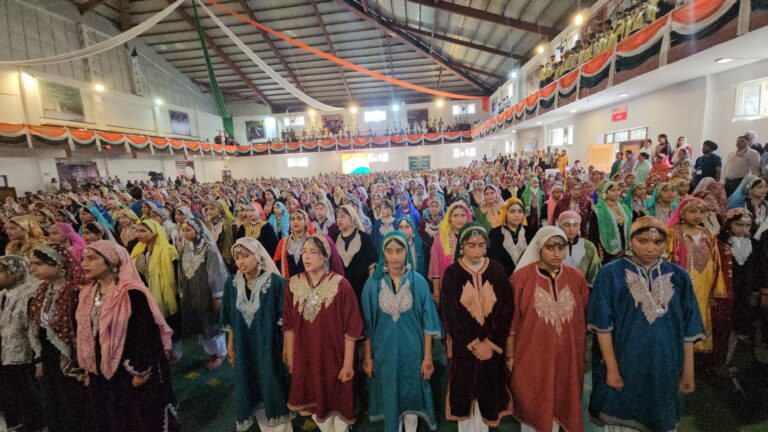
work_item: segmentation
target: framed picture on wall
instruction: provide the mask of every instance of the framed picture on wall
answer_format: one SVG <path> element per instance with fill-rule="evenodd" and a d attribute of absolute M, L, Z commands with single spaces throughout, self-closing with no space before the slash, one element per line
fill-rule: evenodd
<path fill-rule="evenodd" d="M 409 127 L 413 126 L 414 122 L 419 124 L 420 127 L 423 127 L 429 119 L 429 113 L 428 109 L 418 109 L 414 110 L 407 110 L 407 120 Z"/>
<path fill-rule="evenodd" d="M 246 121 L 245 124 L 247 139 L 249 141 L 257 140 L 265 138 L 265 127 L 263 118 L 258 120 Z"/>
<path fill-rule="evenodd" d="M 81 186 L 87 184 L 97 184 L 99 181 L 99 174 L 97 166 L 95 162 L 56 162 L 57 173 L 61 182 L 67 181 L 72 187 Z"/>
<path fill-rule="evenodd" d="M 195 176 L 194 161 L 190 160 L 184 160 L 180 161 L 175 161 L 176 169 L 176 173 L 177 177 L 181 177 L 183 178 L 190 179 Z"/>
<path fill-rule="evenodd" d="M 85 120 L 83 103 L 80 89 L 62 84 L 42 80 L 38 80 L 38 86 L 43 113 L 43 117 L 51 119 L 84 122 Z"/>
<path fill-rule="evenodd" d="M 336 134 L 343 129 L 344 124 L 342 114 L 332 114 L 328 115 L 322 115 L 321 119 L 324 128 L 328 129 L 330 133 Z"/>
<path fill-rule="evenodd" d="M 179 111 L 169 110 L 170 123 L 171 127 L 171 133 L 177 135 L 191 136 L 191 126 L 189 117 L 188 113 Z"/>

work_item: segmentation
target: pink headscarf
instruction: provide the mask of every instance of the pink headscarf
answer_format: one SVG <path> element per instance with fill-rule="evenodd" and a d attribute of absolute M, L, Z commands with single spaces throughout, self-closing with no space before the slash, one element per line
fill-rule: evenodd
<path fill-rule="evenodd" d="M 99 240 L 86 246 L 102 255 L 110 266 L 117 266 L 119 270 L 113 283 L 114 287 L 103 299 L 99 324 L 99 340 L 101 351 L 101 374 L 109 380 L 116 372 L 123 354 L 128 324 L 131 313 L 131 305 L 128 292 L 136 289 L 145 295 L 155 322 L 158 326 L 163 345 L 166 350 L 170 349 L 172 331 L 140 277 L 127 250 L 113 241 Z M 79 306 L 76 313 L 77 325 L 77 356 L 79 364 L 83 369 L 94 374 L 98 372 L 96 361 L 94 338 L 90 316 L 94 301 L 97 283 L 81 287 Z"/>
<path fill-rule="evenodd" d="M 72 260 L 78 264 L 82 262 L 82 255 L 87 243 L 81 238 L 70 224 L 66 223 L 56 223 L 52 225 L 59 231 L 59 233 L 63 236 L 71 243 L 71 247 L 68 250 L 71 256 Z"/>
<path fill-rule="evenodd" d="M 547 221 L 548 225 L 552 226 L 555 224 L 554 215 L 557 204 L 559 200 L 555 199 L 553 195 L 555 191 L 559 189 L 561 192 L 564 188 L 560 185 L 556 184 L 552 186 L 548 200 L 546 201 L 547 207 Z M 562 194 L 561 197 L 562 200 Z"/>
<path fill-rule="evenodd" d="M 322 243 L 329 260 L 329 269 L 333 272 L 343 276 L 345 275 L 343 262 L 334 242 L 331 237 L 321 232 L 311 234 L 308 238 L 317 238 Z"/>
<path fill-rule="evenodd" d="M 673 227 L 682 223 L 682 212 L 684 211 L 685 207 L 691 204 L 697 204 L 700 206 L 705 206 L 705 202 L 701 199 L 693 196 L 689 196 L 680 201 L 677 207 L 671 215 L 668 221 L 668 226 Z"/>

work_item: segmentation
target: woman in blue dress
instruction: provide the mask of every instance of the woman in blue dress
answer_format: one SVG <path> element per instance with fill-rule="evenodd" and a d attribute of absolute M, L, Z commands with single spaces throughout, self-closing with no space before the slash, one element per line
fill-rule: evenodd
<path fill-rule="evenodd" d="M 242 237 L 235 244 L 231 251 L 239 271 L 228 279 L 225 285 L 220 310 L 220 326 L 229 333 L 228 354 L 235 371 L 235 383 L 236 423 L 237 431 L 247 431 L 256 421 L 263 432 L 292 432 L 291 420 L 296 416 L 286 407 L 290 384 L 290 376 L 282 358 L 283 342 L 282 317 L 285 282 L 266 250 L 255 238 Z"/>
<path fill-rule="evenodd" d="M 426 422 L 431 430 L 436 430 L 437 426 L 429 380 L 434 370 L 432 359 L 432 338 L 442 338 L 442 330 L 436 307 L 431 297 L 430 287 L 425 278 L 412 269 L 413 261 L 407 238 L 401 232 L 395 231 L 385 235 L 380 248 L 379 261 L 375 271 L 365 284 L 361 300 L 366 334 L 363 370 L 371 379 L 368 386 L 369 396 L 369 414 L 371 421 L 384 420 L 385 432 L 397 432 L 404 428 L 406 432 L 416 432 L 419 416 Z"/>
<path fill-rule="evenodd" d="M 592 289 L 587 316 L 588 329 L 596 333 L 597 342 L 593 346 L 593 390 L 588 410 L 596 424 L 606 426 L 606 431 L 634 430 L 664 432 L 675 430 L 682 412 L 681 394 L 690 394 L 694 389 L 693 343 L 704 338 L 704 328 L 691 281 L 685 270 L 660 258 L 666 247 L 667 226 L 656 218 L 645 216 L 632 223 L 630 237 L 632 254 L 606 264 L 598 274 Z"/>

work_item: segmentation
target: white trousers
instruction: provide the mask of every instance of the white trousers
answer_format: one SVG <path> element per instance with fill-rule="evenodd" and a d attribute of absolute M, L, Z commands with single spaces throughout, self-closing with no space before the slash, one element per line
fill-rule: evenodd
<path fill-rule="evenodd" d="M 526 424 L 522 423 L 521 422 L 521 427 L 520 431 L 523 432 L 538 432 L 534 428 Z M 554 420 L 552 426 L 551 432 L 557 432 L 560 430 L 560 426 Z M 538 431 L 541 432 L 545 432 L 543 431 Z"/>
<path fill-rule="evenodd" d="M 293 432 L 292 425 L 290 421 L 280 425 L 274 426 L 269 426 L 264 409 L 261 409 L 256 412 L 256 420 L 259 426 L 259 429 L 263 432 Z"/>
<path fill-rule="evenodd" d="M 343 421 L 340 417 L 336 416 L 329 416 L 324 422 L 320 422 L 316 415 L 312 415 L 312 418 L 318 426 L 319 430 L 322 432 L 347 432 L 349 428 L 349 424 Z"/>
<path fill-rule="evenodd" d="M 198 338 L 199 343 L 207 354 L 210 356 L 216 355 L 218 357 L 226 357 L 227 353 L 226 335 L 223 333 L 215 336 L 209 339 L 205 339 L 202 335 L 199 335 Z"/>
<path fill-rule="evenodd" d="M 407 432 L 416 432 L 418 425 L 418 416 L 414 414 L 405 414 L 400 422 L 399 428 L 399 432 L 403 432 L 403 428 Z"/>
<path fill-rule="evenodd" d="M 469 420 L 460 420 L 458 423 L 458 432 L 488 432 L 490 427 L 483 422 L 481 413 L 477 401 L 473 401 L 471 414 Z"/>

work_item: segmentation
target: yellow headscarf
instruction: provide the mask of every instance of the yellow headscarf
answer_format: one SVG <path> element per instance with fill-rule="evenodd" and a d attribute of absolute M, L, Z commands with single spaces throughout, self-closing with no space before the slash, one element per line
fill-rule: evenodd
<path fill-rule="evenodd" d="M 467 214 L 467 222 L 471 222 L 473 220 L 471 211 L 467 205 L 463 200 L 458 200 L 451 204 L 446 211 L 439 228 L 439 237 L 443 250 L 447 255 L 450 251 L 451 256 L 453 252 L 452 239 L 452 235 L 453 231 L 450 219 L 453 211 L 458 207 L 463 208 Z"/>
<path fill-rule="evenodd" d="M 149 279 L 148 287 L 150 292 L 160 308 L 165 317 L 178 313 L 178 305 L 176 299 L 176 292 L 175 275 L 173 262 L 178 259 L 178 252 L 168 241 L 164 228 L 154 220 L 147 219 L 140 222 L 156 235 L 149 262 Z M 139 241 L 132 251 L 131 256 L 134 261 L 146 251 L 146 244 Z"/>
<path fill-rule="evenodd" d="M 6 247 L 6 255 L 16 255 L 28 257 L 37 245 L 45 244 L 45 236 L 37 220 L 31 215 L 22 215 L 11 218 L 10 222 L 14 223 L 24 230 L 26 234 L 24 241 L 12 240 Z"/>
<path fill-rule="evenodd" d="M 506 216 L 509 208 L 514 204 L 520 205 L 524 212 L 525 207 L 523 201 L 515 197 L 513 197 L 506 200 L 503 205 L 502 210 L 497 223 L 497 226 L 501 226 L 506 224 Z M 522 223 L 523 226 L 527 226 L 527 220 L 524 215 Z"/>

